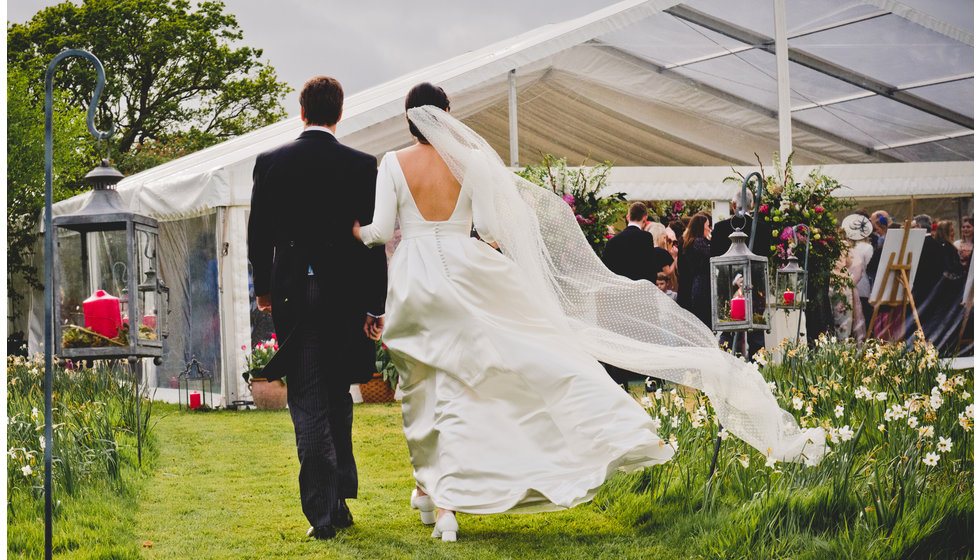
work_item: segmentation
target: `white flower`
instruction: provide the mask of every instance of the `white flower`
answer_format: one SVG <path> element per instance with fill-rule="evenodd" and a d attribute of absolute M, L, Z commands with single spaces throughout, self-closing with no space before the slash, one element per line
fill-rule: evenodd
<path fill-rule="evenodd" d="M 934 466 L 938 463 L 939 455 L 932 453 L 927 453 L 925 458 L 923 460 L 924 463 L 929 466 Z"/>
<path fill-rule="evenodd" d="M 943 402 L 942 397 L 936 394 L 930 395 L 930 407 L 934 410 L 938 410 L 942 406 Z"/>
<path fill-rule="evenodd" d="M 653 406 L 653 402 L 651 398 L 648 396 L 643 396 L 640 401 L 641 405 L 645 408 L 650 408 Z"/>
<path fill-rule="evenodd" d="M 655 400 L 659 400 L 663 398 L 663 392 L 661 388 L 659 388 L 655 391 L 654 396 Z"/>
<path fill-rule="evenodd" d="M 973 411 L 974 409 L 974 404 L 969 404 L 964 411 L 967 417 L 972 419 L 974 415 Z"/>
<path fill-rule="evenodd" d="M 738 456 L 737 455 L 737 459 L 742 466 L 743 468 L 747 468 L 749 466 L 750 460 L 748 456 L 749 455 L 742 454 Z"/>
<path fill-rule="evenodd" d="M 671 446 L 676 448 L 678 442 L 676 436 L 673 434 L 671 434 L 668 441 Z"/>
<path fill-rule="evenodd" d="M 660 409 L 660 415 L 665 417 L 669 415 L 669 412 L 667 408 L 663 406 Z"/>
<path fill-rule="evenodd" d="M 882 402 L 887 400 L 887 393 L 885 392 L 880 392 L 875 395 L 875 397 L 878 401 L 882 401 Z"/>
<path fill-rule="evenodd" d="M 769 468 L 774 468 L 776 463 L 775 457 L 769 456 L 766 460 L 765 466 Z"/>
<path fill-rule="evenodd" d="M 930 425 L 926 425 L 919 428 L 919 438 L 930 438 L 934 436 L 934 427 Z"/>
<path fill-rule="evenodd" d="M 955 385 L 960 386 L 964 385 L 966 382 L 965 378 L 961 375 L 956 376 L 953 381 Z"/>
<path fill-rule="evenodd" d="M 962 428 L 966 431 L 971 431 L 972 427 L 972 421 L 967 417 L 965 413 L 960 413 L 958 416 L 958 421 Z"/>
<path fill-rule="evenodd" d="M 39 411 L 35 406 L 33 409 L 32 407 L 31 417 L 33 420 L 37 420 L 39 415 Z"/>
<path fill-rule="evenodd" d="M 848 441 L 854 437 L 854 432 L 850 428 L 848 424 L 839 429 L 839 434 L 842 441 Z"/>
<path fill-rule="evenodd" d="M 675 415 L 671 417 L 671 426 L 675 428 L 679 426 L 680 422 L 679 416 Z"/>
<path fill-rule="evenodd" d="M 813 414 L 813 409 L 812 404 L 810 404 L 808 403 L 805 409 L 805 412 L 807 416 L 809 416 Z"/>
<path fill-rule="evenodd" d="M 834 413 L 837 418 L 841 418 L 843 416 L 844 412 L 844 408 L 842 404 L 838 404 L 834 409 Z"/>
<path fill-rule="evenodd" d="M 947 381 L 947 378 L 945 374 L 941 373 L 937 375 L 936 380 L 939 385 L 940 386 L 944 385 Z"/>
<path fill-rule="evenodd" d="M 654 417 L 653 420 L 654 429 L 657 430 L 661 429 L 662 424 L 662 420 L 658 417 Z"/>
<path fill-rule="evenodd" d="M 884 413 L 884 420 L 887 421 L 891 421 L 894 419 L 894 415 L 891 409 L 887 409 Z"/>
<path fill-rule="evenodd" d="M 16 459 L 16 448 L 10 448 L 7 453 L 10 458 Z"/>
<path fill-rule="evenodd" d="M 39 437 L 40 449 L 44 450 L 45 448 L 46 441 L 44 436 L 41 436 Z"/>
<path fill-rule="evenodd" d="M 652 386 L 654 382 L 652 378 L 648 377 L 647 377 L 645 381 L 645 384 L 648 388 Z"/>
<path fill-rule="evenodd" d="M 799 410 L 803 408 L 803 401 L 801 397 L 797 395 L 793 397 L 792 401 L 792 405 L 794 409 Z"/>
<path fill-rule="evenodd" d="M 908 424 L 911 428 L 915 428 L 918 424 L 918 420 L 917 417 L 913 416 L 909 416 L 908 421 L 907 419 Z"/>
<path fill-rule="evenodd" d="M 722 441 L 727 440 L 730 436 L 728 432 L 725 428 L 721 428 L 721 429 L 718 434 L 718 436 Z"/>
<path fill-rule="evenodd" d="M 896 404 L 891 406 L 892 418 L 897 419 L 904 418 L 906 415 L 906 410 L 900 405 Z"/>
<path fill-rule="evenodd" d="M 972 395 L 968 392 L 964 391 L 962 394 L 962 398 L 965 399 L 969 399 L 971 396 Z"/>
<path fill-rule="evenodd" d="M 33 472 L 33 471 L 30 465 L 26 465 L 20 468 L 24 476 L 30 476 Z"/>
<path fill-rule="evenodd" d="M 937 446 L 938 451 L 942 453 L 951 451 L 952 447 L 952 442 L 951 438 L 940 437 Z"/>
<path fill-rule="evenodd" d="M 777 388 L 776 385 L 776 383 L 772 381 L 771 381 L 767 383 L 767 384 L 769 388 L 772 392 L 775 392 Z"/>
<path fill-rule="evenodd" d="M 675 396 L 673 400 L 674 405 L 680 407 L 684 406 L 684 401 L 682 397 L 678 396 Z"/>
<path fill-rule="evenodd" d="M 839 430 L 833 427 L 829 427 L 827 431 L 831 443 L 839 443 Z"/>
<path fill-rule="evenodd" d="M 884 432 L 886 428 L 884 424 L 879 424 L 878 426 L 878 430 Z"/>

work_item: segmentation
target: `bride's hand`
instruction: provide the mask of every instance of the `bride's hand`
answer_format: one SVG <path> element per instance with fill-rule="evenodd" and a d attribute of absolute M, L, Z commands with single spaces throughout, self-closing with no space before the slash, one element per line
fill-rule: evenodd
<path fill-rule="evenodd" d="M 355 219 L 352 230 L 353 235 L 358 241 L 362 241 L 361 237 L 359 232 L 361 227 L 359 221 Z"/>

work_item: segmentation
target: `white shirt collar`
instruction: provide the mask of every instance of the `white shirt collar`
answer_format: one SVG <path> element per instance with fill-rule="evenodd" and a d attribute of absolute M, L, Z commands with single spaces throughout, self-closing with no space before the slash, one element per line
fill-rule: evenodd
<path fill-rule="evenodd" d="M 630 221 L 629 223 L 628 221 L 627 227 L 634 226 L 640 229 L 643 229 L 642 225 L 639 223 Z"/>
<path fill-rule="evenodd" d="M 313 125 L 314 126 L 310 126 L 306 127 L 304 131 L 313 131 L 313 130 L 326 132 L 331 134 L 331 135 L 335 136 L 335 134 L 329 129 L 325 127 L 321 126 Z"/>

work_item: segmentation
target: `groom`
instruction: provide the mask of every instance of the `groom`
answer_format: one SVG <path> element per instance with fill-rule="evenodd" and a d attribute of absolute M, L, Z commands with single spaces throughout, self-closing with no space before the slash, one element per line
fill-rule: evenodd
<path fill-rule="evenodd" d="M 375 157 L 339 144 L 334 134 L 343 109 L 343 89 L 334 78 L 319 76 L 308 80 L 300 94 L 301 116 L 306 128 L 296 140 L 257 156 L 253 174 L 253 186 L 248 231 L 248 252 L 259 309 L 271 313 L 280 341 L 280 349 L 263 371 L 269 380 L 288 377 L 288 406 L 294 426 L 300 466 L 299 481 L 302 508 L 311 525 L 307 535 L 321 540 L 333 537 L 336 530 L 354 524 L 344 499 L 356 497 L 357 481 L 351 438 L 353 410 L 349 384 L 368 380 L 375 369 L 374 340 L 381 336 L 387 279 L 384 246 L 368 249 L 350 235 L 355 219 L 365 224 L 372 220 L 377 162 Z"/>

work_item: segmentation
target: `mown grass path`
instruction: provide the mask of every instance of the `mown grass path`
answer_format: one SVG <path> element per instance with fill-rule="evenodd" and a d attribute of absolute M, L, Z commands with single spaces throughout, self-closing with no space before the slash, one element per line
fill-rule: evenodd
<path fill-rule="evenodd" d="M 220 558 L 339 558 L 377 559 L 386 558 L 569 558 L 685 558 L 685 551 L 652 536 L 639 534 L 589 503 L 565 512 L 526 515 L 460 516 L 460 541 L 446 544 L 429 537 L 430 529 L 419 524 L 418 513 L 407 506 L 413 484 L 408 454 L 401 428 L 400 406 L 394 405 L 359 405 L 355 406 L 354 443 L 360 478 L 359 498 L 350 502 L 356 525 L 329 541 L 313 541 L 304 537 L 308 525 L 300 508 L 297 480 L 298 464 L 290 419 L 286 411 L 223 411 L 192 413 L 162 407 L 157 415 L 155 471 L 145 486 L 136 518 L 135 534 L 143 544 L 143 558 Z"/>

